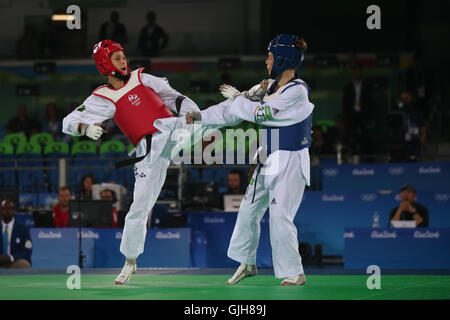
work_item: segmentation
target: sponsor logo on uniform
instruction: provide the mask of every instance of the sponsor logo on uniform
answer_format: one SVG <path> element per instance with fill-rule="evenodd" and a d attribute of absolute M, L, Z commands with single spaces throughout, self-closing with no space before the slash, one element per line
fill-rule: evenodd
<path fill-rule="evenodd" d="M 116 232 L 115 235 L 115 239 L 121 239 L 122 237 L 122 232 Z"/>
<path fill-rule="evenodd" d="M 308 144 L 308 140 L 306 137 L 304 138 L 303 139 L 301 142 L 302 147 L 303 145 L 307 145 Z"/>
<path fill-rule="evenodd" d="M 275 199 L 274 197 L 271 202 L 271 205 L 277 204 L 276 200 Z"/>
<path fill-rule="evenodd" d="M 328 168 L 322 170 L 323 175 L 329 177 L 333 177 L 337 175 L 338 175 L 339 171 L 338 169 L 332 168 L 334 169 Z"/>
<path fill-rule="evenodd" d="M 397 235 L 395 231 L 391 232 L 385 231 L 380 232 L 376 231 L 372 231 L 371 234 L 371 238 L 397 238 Z"/>
<path fill-rule="evenodd" d="M 62 235 L 60 231 L 58 232 L 48 231 L 50 232 L 40 231 L 38 234 L 38 239 L 61 239 L 62 237 Z"/>
<path fill-rule="evenodd" d="M 99 235 L 98 233 L 91 230 L 86 230 L 88 231 L 82 231 L 82 238 L 86 238 L 87 239 L 91 238 L 95 239 L 99 239 Z M 77 238 L 79 238 L 79 232 L 77 235 Z"/>
<path fill-rule="evenodd" d="M 135 178 L 141 177 L 142 178 L 146 177 L 146 174 L 142 172 L 140 174 L 138 171 L 136 167 L 134 169 L 134 174 Z"/>
<path fill-rule="evenodd" d="M 327 202 L 344 202 L 345 200 L 345 199 L 344 195 L 338 195 L 334 194 L 330 195 L 324 194 L 322 197 L 322 201 Z"/>
<path fill-rule="evenodd" d="M 276 115 L 280 110 L 276 108 L 272 108 L 274 116 L 276 116 Z"/>
<path fill-rule="evenodd" d="M 255 121 L 258 122 L 262 122 L 267 120 L 264 106 L 260 106 L 256 108 L 254 112 L 255 117 Z"/>
<path fill-rule="evenodd" d="M 413 236 L 415 237 L 413 238 L 428 238 L 428 239 L 432 238 L 436 239 L 440 238 L 440 236 L 439 231 L 433 232 L 432 232 L 428 230 L 424 232 L 420 231 L 415 231 Z"/>
<path fill-rule="evenodd" d="M 388 170 L 389 174 L 394 175 L 396 176 L 401 175 L 403 174 L 405 170 L 404 167 L 389 167 Z"/>
<path fill-rule="evenodd" d="M 433 196 L 435 200 L 441 202 L 445 202 L 449 200 L 450 198 L 450 194 L 448 193 L 435 193 Z"/>
<path fill-rule="evenodd" d="M 28 240 L 26 241 L 24 246 L 26 247 L 24 248 L 31 249 L 32 248 L 32 244 L 31 240 Z"/>
<path fill-rule="evenodd" d="M 141 104 L 141 100 L 138 96 L 137 94 L 130 94 L 129 93 L 128 98 L 130 102 L 133 106 L 139 106 Z"/>
<path fill-rule="evenodd" d="M 19 244 L 21 242 L 20 238 L 16 238 L 16 244 Z"/>
<path fill-rule="evenodd" d="M 347 238 L 354 238 L 355 236 L 353 231 L 349 232 L 344 232 L 344 239 Z"/>
<path fill-rule="evenodd" d="M 84 105 L 82 105 L 76 109 L 77 111 L 82 112 L 86 109 Z"/>
<path fill-rule="evenodd" d="M 364 176 L 373 175 L 375 174 L 375 170 L 373 168 L 371 169 L 365 169 L 367 168 L 360 169 L 356 169 L 356 168 L 352 170 L 352 175 L 357 176 Z"/>
<path fill-rule="evenodd" d="M 156 239 L 179 239 L 181 238 L 181 234 L 178 232 L 160 232 L 160 231 L 156 233 Z"/>
<path fill-rule="evenodd" d="M 204 223 L 225 223 L 225 222 L 224 218 L 216 218 L 218 217 L 211 218 L 207 217 L 205 218 L 204 219 Z"/>
<path fill-rule="evenodd" d="M 431 166 L 427 167 L 420 166 L 418 172 L 420 174 L 437 174 L 441 173 L 441 168 L 439 167 L 435 167 Z"/>

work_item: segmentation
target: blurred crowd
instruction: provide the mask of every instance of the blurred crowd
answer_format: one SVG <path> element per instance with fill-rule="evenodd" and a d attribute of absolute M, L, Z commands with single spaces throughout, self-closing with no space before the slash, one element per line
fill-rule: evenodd
<path fill-rule="evenodd" d="M 320 157 L 339 157 L 347 156 L 347 162 L 355 163 L 376 161 L 372 157 L 378 153 L 387 153 L 389 157 L 388 161 L 393 162 L 417 161 L 425 150 L 428 139 L 427 134 L 427 129 L 430 125 L 433 115 L 430 105 L 432 84 L 430 71 L 425 68 L 421 59 L 416 55 L 410 68 L 406 69 L 401 75 L 400 84 L 400 92 L 398 96 L 393 93 L 393 101 L 386 101 L 382 104 L 390 104 L 386 117 L 380 119 L 379 104 L 377 105 L 375 99 L 376 90 L 381 90 L 370 79 L 366 79 L 362 66 L 355 64 L 351 66 L 351 79 L 343 86 L 340 113 L 334 118 L 333 126 L 320 125 L 313 126 L 311 154 L 314 162 L 318 163 Z"/>
<path fill-rule="evenodd" d="M 100 27 L 98 41 L 107 39 L 119 42 L 129 51 L 144 57 L 155 57 L 160 56 L 163 49 L 166 48 L 169 42 L 169 37 L 165 29 L 156 23 L 157 15 L 153 12 L 148 12 L 145 16 L 145 23 L 140 30 L 136 48 L 129 48 L 128 34 L 126 26 L 120 22 L 120 17 L 118 11 L 111 12 L 109 21 L 102 23 Z M 65 24 L 56 24 L 49 19 L 40 24 L 25 24 L 23 33 L 16 43 L 16 57 L 20 59 L 51 59 L 63 57 L 67 55 L 67 47 L 66 43 L 67 35 L 67 29 Z M 74 47 L 72 51 L 76 50 L 85 55 L 84 48 L 78 48 Z M 71 52 L 76 56 L 78 56 L 76 52 Z"/>
<path fill-rule="evenodd" d="M 383 104 L 389 105 L 387 117 L 380 118 L 380 105 L 376 103 L 376 96 L 380 88 L 375 85 L 372 78 L 366 77 L 363 65 L 358 62 L 357 53 L 353 52 L 348 57 L 351 78 L 342 87 L 339 111 L 334 119 L 329 119 L 332 124 L 317 123 L 313 129 L 313 141 L 311 149 L 313 164 L 319 164 L 322 157 L 344 158 L 344 161 L 353 163 L 379 161 L 374 159 L 379 154 L 389 154 L 388 162 L 415 161 L 421 158 L 429 138 L 427 130 L 431 124 L 430 120 L 435 116 L 431 111 L 430 102 L 432 95 L 432 76 L 425 66 L 419 54 L 415 55 L 411 67 L 400 73 L 400 92 L 390 92 L 392 101 L 384 101 Z M 25 24 L 24 35 L 17 41 L 17 57 L 22 59 L 51 58 L 58 58 L 58 30 L 49 19 L 39 29 Z M 61 133 L 61 113 L 55 104 L 48 104 L 44 121 L 39 123 L 27 115 L 26 106 L 18 107 L 18 116 L 10 121 L 7 126 L 7 132 L 25 132 L 27 137 L 36 132 L 50 132 L 57 141 L 71 142 L 71 138 Z M 128 48 L 139 56 L 150 57 L 159 57 L 169 42 L 169 37 L 164 28 L 157 24 L 157 14 L 148 11 L 145 15 L 145 23 L 140 29 L 136 48 Z M 109 39 L 122 43 L 125 47 L 129 46 L 128 29 L 120 20 L 119 11 L 112 11 L 109 20 L 100 25 L 98 40 Z M 107 131 L 102 140 L 118 139 L 126 142 L 125 138 L 112 121 L 107 121 L 103 125 Z M 224 73 L 221 79 L 223 83 L 235 85 L 228 73 Z"/>

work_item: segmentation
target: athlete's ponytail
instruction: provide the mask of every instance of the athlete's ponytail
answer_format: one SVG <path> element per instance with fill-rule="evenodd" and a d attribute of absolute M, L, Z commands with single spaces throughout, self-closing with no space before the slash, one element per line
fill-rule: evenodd
<path fill-rule="evenodd" d="M 294 42 L 294 46 L 298 49 L 303 52 L 307 50 L 307 45 L 306 41 L 302 38 L 299 39 Z"/>

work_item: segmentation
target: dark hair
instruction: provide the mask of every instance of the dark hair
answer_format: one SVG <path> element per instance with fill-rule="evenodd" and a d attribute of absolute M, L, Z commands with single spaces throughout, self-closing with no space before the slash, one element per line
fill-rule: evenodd
<path fill-rule="evenodd" d="M 14 201 L 13 201 L 9 199 L 3 199 L 0 204 L 0 208 L 1 206 L 2 208 L 7 206 L 7 204 L 12 204 L 14 208 L 15 206 L 15 205 Z"/>
<path fill-rule="evenodd" d="M 94 177 L 92 173 L 88 173 L 90 174 L 84 174 L 86 175 L 82 176 L 80 183 L 80 193 L 83 194 L 85 193 L 84 182 L 86 178 L 91 178 L 91 179 L 94 185 L 95 181 Z"/>
<path fill-rule="evenodd" d="M 242 177 L 242 172 L 238 170 L 234 169 L 230 171 L 229 171 L 227 175 L 234 174 L 238 174 L 241 179 Z"/>
<path fill-rule="evenodd" d="M 105 189 L 100 192 L 100 197 L 103 192 L 109 192 L 107 191 L 111 192 L 112 196 L 112 201 L 115 202 L 117 201 L 117 197 L 115 191 L 114 191 L 110 189 Z"/>
<path fill-rule="evenodd" d="M 306 41 L 302 38 L 300 38 L 294 42 L 294 46 L 298 49 L 303 52 L 307 50 L 308 47 Z"/>
<path fill-rule="evenodd" d="M 59 188 L 58 191 L 58 195 L 60 191 L 68 190 L 71 194 L 71 191 L 69 187 L 67 186 L 63 186 Z"/>

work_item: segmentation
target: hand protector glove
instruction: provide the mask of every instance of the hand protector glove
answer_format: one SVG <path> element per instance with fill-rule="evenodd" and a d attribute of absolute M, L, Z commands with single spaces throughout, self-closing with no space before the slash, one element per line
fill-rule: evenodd
<path fill-rule="evenodd" d="M 226 98 L 229 99 L 233 101 L 237 96 L 241 94 L 236 88 L 230 85 L 224 84 L 222 84 L 219 88 L 220 93 Z"/>
<path fill-rule="evenodd" d="M 189 124 L 193 123 L 195 121 L 202 121 L 201 112 L 197 111 L 191 111 L 186 114 L 186 123 Z"/>
<path fill-rule="evenodd" d="M 103 128 L 97 125 L 93 124 L 89 125 L 82 125 L 81 130 L 81 135 L 85 135 L 94 140 L 98 140 L 102 134 L 103 134 L 104 130 Z"/>
<path fill-rule="evenodd" d="M 268 82 L 267 80 L 263 80 L 261 83 L 254 86 L 250 89 L 249 90 L 244 92 L 244 96 L 248 99 L 252 101 L 261 102 L 263 99 L 265 95 L 267 90 Z"/>

